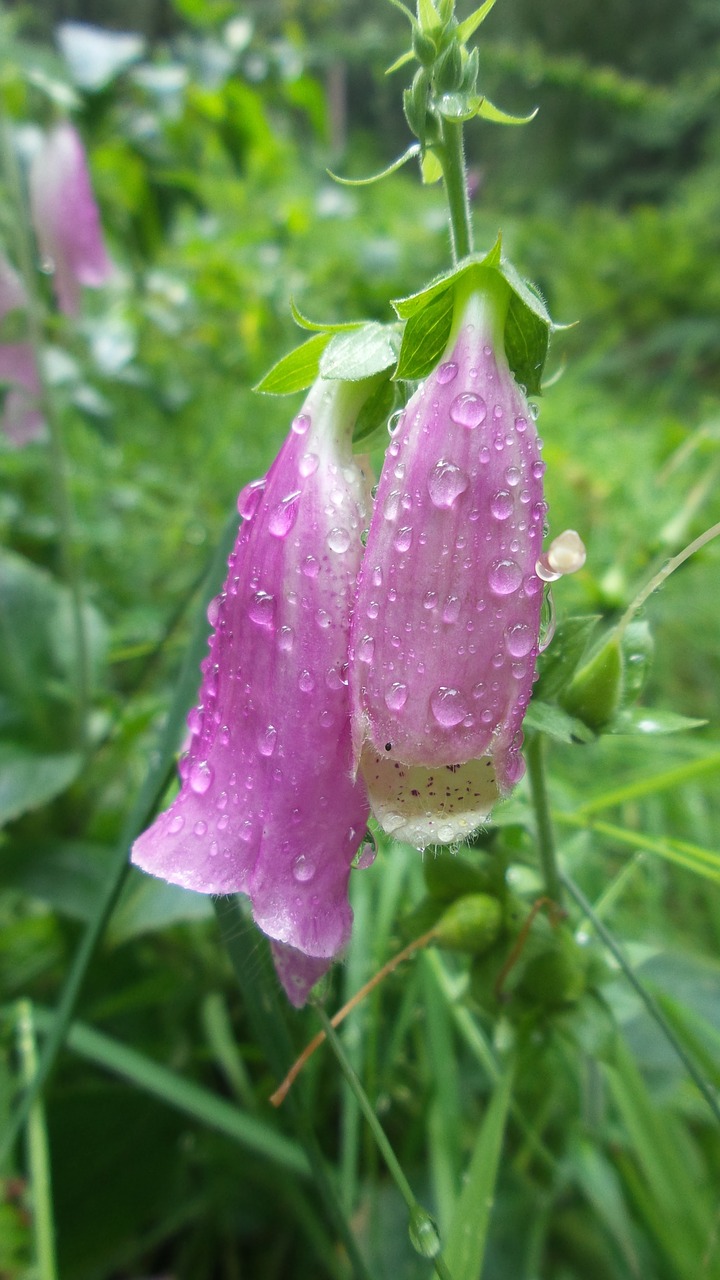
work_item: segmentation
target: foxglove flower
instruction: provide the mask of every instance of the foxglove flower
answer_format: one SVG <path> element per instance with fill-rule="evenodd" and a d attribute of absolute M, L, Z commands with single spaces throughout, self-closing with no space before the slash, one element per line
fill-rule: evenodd
<path fill-rule="evenodd" d="M 77 315 L 80 303 L 80 286 L 98 287 L 106 283 L 112 273 L 112 267 L 105 248 L 98 210 L 92 189 L 85 150 L 79 135 L 71 124 L 64 122 L 54 126 L 32 160 L 29 176 L 31 214 L 41 254 L 49 269 L 54 272 L 53 282 L 59 308 L 66 314 Z"/>
<path fill-rule="evenodd" d="M 391 439 L 377 493 L 358 589 L 351 633 L 350 662 L 354 754 L 367 784 L 372 810 L 386 832 L 419 847 L 466 838 L 486 819 L 493 805 L 523 775 L 521 723 L 531 695 L 538 641 L 543 584 L 535 570 L 541 544 L 545 509 L 537 432 L 525 396 L 514 380 L 504 352 L 503 329 L 510 290 L 486 273 L 488 284 L 457 300 L 453 329 L 443 360 L 411 399 Z"/>
<path fill-rule="evenodd" d="M 42 414 L 38 406 L 41 390 L 36 360 L 32 346 L 28 342 L 0 343 L 0 427 L 12 445 L 20 447 L 44 434 L 45 426 Z M 26 309 L 27 299 L 22 282 L 7 260 L 0 255 L 0 325 L 12 311 Z"/>
<path fill-rule="evenodd" d="M 368 485 L 351 452 L 352 427 L 364 394 L 359 384 L 317 381 L 268 474 L 242 491 L 238 503 L 243 520 L 222 594 L 210 605 L 210 654 L 204 659 L 200 703 L 189 715 L 191 742 L 181 765 L 182 788 L 174 802 L 134 844 L 132 860 L 149 873 L 200 892 L 222 894 L 240 891 L 250 896 L 255 922 L 272 940 L 277 972 L 292 1002 L 299 1005 L 349 937 L 353 917 L 346 895 L 351 862 L 365 835 L 368 809 L 363 785 L 352 779 L 349 698 L 346 675 L 350 609 L 362 550 L 361 531 L 367 522 Z"/>

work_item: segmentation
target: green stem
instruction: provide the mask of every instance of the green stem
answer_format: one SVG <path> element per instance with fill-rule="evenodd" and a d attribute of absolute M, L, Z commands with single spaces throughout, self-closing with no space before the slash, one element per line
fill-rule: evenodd
<path fill-rule="evenodd" d="M 547 895 L 553 902 L 560 903 L 562 896 L 562 883 L 557 863 L 554 834 L 546 785 L 544 759 L 544 739 L 542 734 L 534 732 L 528 735 L 526 750 L 526 757 L 530 787 L 535 814 L 538 849 Z"/>
<path fill-rule="evenodd" d="M 442 143 L 437 153 L 442 167 L 445 191 L 449 209 L 453 256 L 455 263 L 470 254 L 473 248 L 473 241 L 464 150 L 462 122 L 442 120 Z"/>
<path fill-rule="evenodd" d="M 317 1002 L 315 1007 L 324 1028 L 327 1040 L 367 1122 L 388 1169 L 410 1213 L 411 1230 L 415 1238 L 437 1233 L 429 1213 L 418 1202 L 358 1076 L 351 1063 L 342 1043 L 324 1009 Z M 437 1275 L 442 1280 L 453 1280 L 442 1258 L 437 1255 L 431 1258 Z"/>
<path fill-rule="evenodd" d="M 49 1149 L 43 1103 L 38 1099 L 30 1110 L 26 1129 L 28 1170 L 31 1192 L 32 1227 L 35 1246 L 36 1272 L 38 1280 L 57 1280 L 50 1161 Z M 28 1000 L 20 1000 L 17 1007 L 18 1045 L 22 1082 L 26 1086 L 31 1082 L 37 1069 L 37 1058 L 32 1006 Z"/>
<path fill-rule="evenodd" d="M 43 367 L 43 308 L 37 291 L 35 257 L 22 181 L 8 122 L 0 116 L 0 133 L 2 144 L 2 161 L 14 214 L 12 219 L 18 265 L 27 296 L 28 338 L 33 351 L 40 386 L 39 407 L 48 426 L 53 499 L 55 504 L 58 527 L 58 542 L 63 576 L 70 594 L 77 666 L 76 711 L 76 738 L 82 752 L 88 752 L 88 716 L 91 682 L 89 651 L 85 622 L 82 583 L 77 558 L 74 533 L 74 516 L 61 425 Z"/>

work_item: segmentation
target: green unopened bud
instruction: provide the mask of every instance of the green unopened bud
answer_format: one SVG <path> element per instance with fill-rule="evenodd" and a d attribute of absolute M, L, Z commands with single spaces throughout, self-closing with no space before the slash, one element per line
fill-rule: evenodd
<path fill-rule="evenodd" d="M 441 916 L 435 927 L 435 940 L 438 946 L 446 949 L 462 951 L 477 955 L 490 949 L 499 935 L 502 925 L 502 908 L 497 898 L 485 893 L 475 893 L 458 898 Z"/>
<path fill-rule="evenodd" d="M 428 892 L 434 899 L 450 903 L 461 895 L 481 893 L 502 888 L 504 876 L 502 861 L 495 857 L 479 854 L 472 860 L 466 857 L 442 851 L 435 854 L 426 853 L 423 864 L 424 877 Z"/>
<path fill-rule="evenodd" d="M 434 84 L 438 94 L 452 93 L 458 90 L 462 82 L 463 76 L 463 63 L 461 49 L 458 43 L 454 39 L 436 62 L 433 71 Z"/>
<path fill-rule="evenodd" d="M 434 62 L 438 52 L 436 43 L 433 38 L 418 28 L 413 29 L 412 45 L 413 51 L 417 59 L 423 67 L 430 67 Z"/>
<path fill-rule="evenodd" d="M 426 122 L 429 88 L 429 75 L 423 68 L 416 73 L 410 88 L 403 92 L 403 106 L 406 119 L 411 130 L 420 141 L 424 143 L 426 132 Z"/>
<path fill-rule="evenodd" d="M 618 636 L 614 631 L 602 646 L 576 674 L 560 699 L 562 705 L 568 713 L 580 719 L 594 731 L 600 731 L 613 719 L 620 705 L 623 683 L 623 663 Z"/>
<path fill-rule="evenodd" d="M 532 958 L 525 968 L 518 990 L 524 997 L 548 1006 L 555 1006 L 576 1003 L 585 991 L 587 983 L 587 957 L 584 951 L 566 929 L 558 929 L 551 945 Z"/>
<path fill-rule="evenodd" d="M 479 71 L 479 51 L 476 46 L 467 57 L 464 68 L 460 87 L 460 91 L 465 95 L 474 95 L 476 91 Z"/>

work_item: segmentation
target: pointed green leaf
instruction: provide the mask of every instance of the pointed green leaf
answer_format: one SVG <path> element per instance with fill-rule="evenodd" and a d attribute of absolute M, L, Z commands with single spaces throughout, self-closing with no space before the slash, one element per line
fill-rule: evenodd
<path fill-rule="evenodd" d="M 457 38 L 462 45 L 466 44 L 467 42 L 492 9 L 497 0 L 485 0 L 485 2 L 472 14 L 460 23 L 455 34 Z"/>
<path fill-rule="evenodd" d="M 466 1178 L 452 1218 L 447 1244 L 443 1251 L 443 1259 L 453 1280 L 480 1280 L 507 1116 L 512 1094 L 513 1072 L 511 1064 L 497 1084 L 479 1132 Z"/>
<path fill-rule="evenodd" d="M 432 185 L 441 180 L 443 175 L 442 167 L 438 158 L 432 151 L 426 150 L 422 156 L 421 169 L 422 181 L 424 185 Z"/>
<path fill-rule="evenodd" d="M 397 408 L 398 388 L 388 375 L 365 402 L 358 415 L 353 433 L 353 445 L 364 444 L 378 429 L 385 427 L 393 411 Z"/>
<path fill-rule="evenodd" d="M 586 651 L 590 636 L 601 616 L 599 614 L 567 618 L 558 626 L 549 648 L 541 654 L 538 663 L 540 675 L 534 694 L 544 701 L 552 701 L 568 686 Z"/>
<path fill-rule="evenodd" d="M 417 10 L 419 23 L 422 30 L 431 30 L 439 24 L 440 20 L 438 12 L 432 0 L 418 0 Z"/>
<path fill-rule="evenodd" d="M 414 55 L 412 50 L 408 50 L 386 69 L 385 74 L 390 75 L 413 60 Z"/>
<path fill-rule="evenodd" d="M 379 373 L 396 363 L 399 345 L 396 329 L 376 322 L 372 322 L 362 326 L 351 333 L 339 333 L 332 336 L 320 359 L 319 370 L 322 377 L 329 379 L 341 379 L 347 381 L 359 381 Z"/>
<path fill-rule="evenodd" d="M 400 359 L 395 377 L 412 380 L 427 376 L 443 354 L 451 330 L 453 309 L 453 289 L 444 289 L 436 295 L 424 310 L 413 315 L 407 320 L 403 336 Z"/>
<path fill-rule="evenodd" d="M 329 332 L 324 332 L 314 336 L 277 362 L 254 389 L 260 393 L 282 395 L 306 389 L 312 385 L 318 375 L 321 356 L 334 335 Z"/>
<path fill-rule="evenodd" d="M 706 724 L 706 720 L 689 718 L 671 711 L 641 707 L 635 707 L 622 710 L 608 728 L 609 732 L 620 735 L 655 735 L 681 732 L 700 727 Z"/>
<path fill-rule="evenodd" d="M 533 697 L 524 719 L 524 727 L 539 731 L 559 740 L 570 743 L 574 742 L 587 743 L 595 740 L 596 735 L 583 721 L 570 715 L 559 706 L 541 701 Z"/>
<path fill-rule="evenodd" d="M 477 107 L 476 114 L 489 121 L 500 124 L 517 126 L 526 124 L 532 121 L 538 113 L 537 107 L 528 116 L 517 116 L 506 113 L 494 105 L 486 98 L 482 98 Z"/>
<path fill-rule="evenodd" d="M 3 742 L 0 746 L 0 827 L 26 813 L 41 807 L 66 790 L 81 772 L 83 764 L 82 756 L 78 753 L 40 754 L 15 743 Z"/>
<path fill-rule="evenodd" d="M 341 323 L 331 322 L 325 323 L 312 321 L 302 313 L 291 297 L 290 302 L 291 314 L 296 324 L 307 331 L 333 334 L 337 332 L 354 330 L 360 327 L 363 322 L 349 322 Z"/>
<path fill-rule="evenodd" d="M 341 185 L 355 187 L 372 185 L 400 169 L 406 163 L 420 152 L 420 143 L 412 143 L 401 156 L 382 171 L 361 179 L 348 179 L 336 174 L 330 170 L 325 170 L 333 180 Z"/>

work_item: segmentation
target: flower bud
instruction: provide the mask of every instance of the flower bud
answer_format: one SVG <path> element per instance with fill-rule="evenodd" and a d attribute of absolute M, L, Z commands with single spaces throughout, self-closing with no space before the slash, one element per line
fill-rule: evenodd
<path fill-rule="evenodd" d="M 520 726 L 531 695 L 538 645 L 542 584 L 535 570 L 541 544 L 545 509 L 537 432 L 525 396 L 513 378 L 504 352 L 503 331 L 510 290 L 494 271 L 477 272 L 472 289 L 457 299 L 454 325 L 443 360 L 411 399 L 387 449 L 359 580 L 351 631 L 350 658 L 354 754 L 366 781 L 373 811 L 386 832 L 419 847 L 467 838 L 486 819 L 492 807 L 522 775 Z"/>
<path fill-rule="evenodd" d="M 491 948 L 499 936 L 502 926 L 502 907 L 497 898 L 485 893 L 478 893 L 461 896 L 444 912 L 434 927 L 434 940 L 441 948 L 466 952 L 476 955 L 483 954 Z"/>
<path fill-rule="evenodd" d="M 12 446 L 20 447 L 44 434 L 45 426 L 43 417 L 38 405 L 41 389 L 35 355 L 31 344 L 26 342 L 0 342 L 0 427 Z M 0 325 L 11 312 L 26 309 L 27 299 L 24 287 L 19 277 L 6 259 L 0 255 Z"/>

